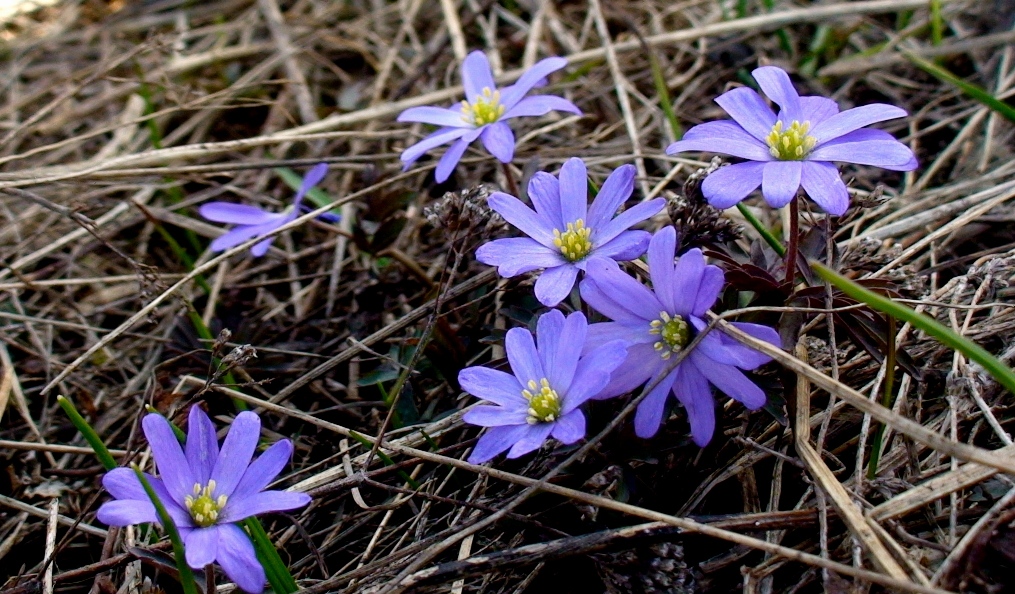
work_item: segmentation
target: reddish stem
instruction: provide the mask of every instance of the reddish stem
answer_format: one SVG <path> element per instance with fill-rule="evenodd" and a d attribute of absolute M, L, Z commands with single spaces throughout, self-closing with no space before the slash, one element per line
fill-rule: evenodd
<path fill-rule="evenodd" d="M 502 163 L 503 171 L 507 181 L 509 191 L 514 197 L 520 198 L 519 188 L 509 163 Z"/>

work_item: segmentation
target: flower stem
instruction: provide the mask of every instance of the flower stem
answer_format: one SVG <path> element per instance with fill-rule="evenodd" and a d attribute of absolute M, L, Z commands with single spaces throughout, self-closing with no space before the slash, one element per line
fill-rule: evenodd
<path fill-rule="evenodd" d="M 108 471 L 116 468 L 117 464 L 101 439 L 97 433 L 81 415 L 71 401 L 62 395 L 57 398 L 58 403 L 70 419 L 72 423 L 82 435 L 92 448 L 103 467 Z"/>
<path fill-rule="evenodd" d="M 775 235 L 741 202 L 736 205 L 739 211 L 748 223 L 752 225 L 769 245 L 780 257 L 784 257 L 786 253 L 786 249 Z"/>
<path fill-rule="evenodd" d="M 519 187 L 509 163 L 502 163 L 502 167 L 508 186 L 509 193 L 517 198 L 521 198 L 519 191 Z"/>
<path fill-rule="evenodd" d="M 199 594 L 195 583 L 193 573 L 185 558 L 184 545 L 175 524 L 139 467 L 135 463 L 132 468 L 141 484 L 156 510 L 160 522 L 171 541 L 175 560 L 179 573 L 179 580 L 184 594 Z"/>
<path fill-rule="evenodd" d="M 892 404 L 892 397 L 894 386 L 894 375 L 896 363 L 896 319 L 887 313 L 888 326 L 886 332 L 885 376 L 883 382 L 882 406 L 889 408 Z M 886 427 L 883 423 L 879 423 L 871 448 L 867 474 L 868 480 L 873 481 L 876 477 L 879 460 Z"/>
<path fill-rule="evenodd" d="M 790 226 L 788 242 L 788 249 L 785 256 L 785 282 L 791 284 L 795 281 L 797 266 L 797 259 L 799 232 L 799 209 L 798 198 L 794 197 L 789 204 L 790 210 Z"/>

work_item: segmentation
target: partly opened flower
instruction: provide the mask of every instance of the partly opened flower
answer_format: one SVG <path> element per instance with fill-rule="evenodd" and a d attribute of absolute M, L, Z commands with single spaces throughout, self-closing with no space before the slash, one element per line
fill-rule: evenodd
<path fill-rule="evenodd" d="M 873 123 L 906 116 L 906 112 L 900 108 L 885 104 L 871 104 L 840 112 L 835 101 L 817 96 L 799 96 L 785 71 L 772 65 L 753 70 L 753 76 L 767 96 L 781 108 L 777 116 L 755 91 L 747 87 L 734 89 L 719 96 L 715 101 L 734 119 L 701 124 L 690 129 L 681 140 L 670 145 L 666 150 L 669 155 L 685 151 L 707 151 L 735 156 L 748 161 L 718 169 L 704 180 L 701 189 L 711 205 L 723 209 L 733 206 L 760 186 L 765 199 L 772 207 L 779 208 L 789 203 L 796 195 L 800 186 L 825 211 L 834 215 L 842 215 L 849 206 L 848 192 L 833 162 L 837 161 L 876 166 L 891 170 L 908 171 L 917 168 L 917 161 L 909 148 L 884 131 L 863 128 Z"/>
<path fill-rule="evenodd" d="M 252 412 L 241 412 L 236 418 L 220 450 L 212 422 L 198 406 L 190 409 L 186 447 L 181 446 L 167 420 L 159 414 L 149 414 L 143 419 L 142 426 L 161 477 L 146 476 L 175 524 L 184 543 L 187 563 L 196 570 L 217 561 L 237 585 L 247 592 L 258 593 L 263 590 L 265 574 L 249 537 L 236 522 L 257 514 L 294 509 L 306 505 L 311 499 L 304 493 L 264 490 L 288 462 L 293 450 L 290 440 L 280 440 L 251 462 L 260 434 L 260 419 Z M 103 476 L 103 484 L 115 500 L 103 504 L 96 513 L 100 521 L 113 526 L 159 522 L 155 509 L 134 472 L 126 468 L 117 468 Z"/>
<path fill-rule="evenodd" d="M 717 266 L 706 265 L 700 249 L 691 249 L 674 265 L 676 231 L 667 226 L 653 236 L 647 254 L 653 289 L 649 289 L 620 269 L 615 261 L 599 258 L 588 263 L 586 277 L 580 284 L 581 296 L 588 305 L 614 321 L 589 325 L 587 344 L 590 349 L 606 341 L 623 340 L 629 345 L 623 364 L 612 373 L 610 384 L 595 395 L 596 400 L 630 392 L 645 382 L 660 380 L 638 407 L 635 420 L 636 434 L 645 438 L 653 436 L 661 424 L 667 395 L 672 393 L 687 411 L 693 439 L 700 446 L 706 445 L 714 433 L 715 415 L 710 383 L 752 411 L 764 405 L 767 396 L 740 370 L 752 370 L 769 361 L 768 357 L 739 343 L 718 331 L 709 332 L 675 368 L 667 372 L 671 357 L 689 344 L 707 325 L 703 318 L 718 296 L 724 284 L 724 274 Z M 780 341 L 777 332 L 769 327 L 747 323 L 733 323 L 737 328 L 757 338 L 778 345 Z"/>
<path fill-rule="evenodd" d="M 508 163 L 512 160 L 515 147 L 515 136 L 504 120 L 525 116 L 541 116 L 551 111 L 564 111 L 581 116 L 581 111 L 572 103 L 560 97 L 549 95 L 525 96 L 532 88 L 545 85 L 547 75 L 565 67 L 568 63 L 565 59 L 557 57 L 546 58 L 533 65 L 512 85 L 500 90 L 496 87 L 488 59 L 484 53 L 477 50 L 467 55 L 462 65 L 462 79 L 466 97 L 459 107 L 451 109 L 433 106 L 412 107 L 402 112 L 397 119 L 401 122 L 419 122 L 442 127 L 402 152 L 401 159 L 406 169 L 429 150 L 448 143 L 453 143 L 439 161 L 435 173 L 436 182 L 445 182 L 469 145 L 479 137 L 489 152 L 501 162 Z"/>
<path fill-rule="evenodd" d="M 585 417 L 578 407 L 602 388 L 609 380 L 611 372 L 623 361 L 626 345 L 619 340 L 599 345 L 582 356 L 588 325 L 583 313 L 575 312 L 566 317 L 557 309 L 540 316 L 537 325 L 538 348 L 527 328 L 510 329 L 506 335 L 505 348 L 513 374 L 483 367 L 468 367 L 459 373 L 458 380 L 464 390 L 495 405 L 477 405 L 464 415 L 465 422 L 489 428 L 480 439 L 468 460 L 473 463 L 482 463 L 511 448 L 506 457 L 515 458 L 537 449 L 550 436 L 565 444 L 573 443 L 585 436 Z"/>
<path fill-rule="evenodd" d="M 237 225 L 226 233 L 213 240 L 210 247 L 211 251 L 223 251 L 255 238 L 269 233 L 293 220 L 299 216 L 302 199 L 310 189 L 317 185 L 324 177 L 328 168 L 327 163 L 320 163 L 311 169 L 305 176 L 292 205 L 280 213 L 269 212 L 253 206 L 227 202 L 212 202 L 204 204 L 198 209 L 201 216 L 211 221 Z M 254 257 L 264 256 L 275 238 L 271 237 L 254 245 L 250 251 Z"/>
<path fill-rule="evenodd" d="M 528 185 L 528 195 L 535 207 L 535 212 L 515 197 L 499 192 L 489 196 L 488 205 L 529 237 L 497 239 L 480 247 L 475 255 L 479 261 L 497 267 L 501 276 L 510 277 L 541 268 L 545 269 L 535 283 L 535 293 L 538 300 L 548 307 L 553 307 L 566 297 L 573 286 L 579 270 L 583 270 L 589 258 L 597 256 L 623 261 L 639 257 L 646 251 L 650 237 L 649 232 L 628 230 L 633 225 L 651 217 L 664 208 L 665 199 L 656 199 L 641 203 L 617 215 L 617 211 L 633 193 L 635 168 L 631 165 L 622 166 L 611 173 L 590 206 L 588 202 L 588 184 L 585 164 L 579 158 L 571 158 L 563 165 L 558 178 L 544 172 L 537 172 Z"/>

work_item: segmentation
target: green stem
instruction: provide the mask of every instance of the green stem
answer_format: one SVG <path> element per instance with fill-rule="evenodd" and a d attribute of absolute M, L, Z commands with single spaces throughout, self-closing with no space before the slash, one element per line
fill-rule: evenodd
<path fill-rule="evenodd" d="M 184 594 L 198 594 L 193 573 L 186 561 L 183 543 L 175 524 L 139 467 L 135 464 L 132 468 L 145 491 L 155 508 L 161 524 L 171 540 L 174 553 L 174 559 L 178 568 L 180 581 Z"/>
<path fill-rule="evenodd" d="M 72 423 L 78 430 L 92 448 L 100 462 L 107 471 L 117 467 L 116 462 L 103 442 L 97 433 L 77 410 L 71 401 L 60 394 L 57 398 L 57 402 L 67 415 Z"/>
<path fill-rule="evenodd" d="M 896 359 L 896 319 L 887 314 L 888 326 L 886 333 L 885 377 L 883 387 L 882 405 L 887 408 L 892 405 L 892 397 L 894 386 Z M 872 446 L 867 475 L 868 480 L 875 480 L 886 426 L 879 422 Z"/>
<path fill-rule="evenodd" d="M 785 257 L 786 253 L 786 249 L 778 238 L 741 202 L 736 205 L 741 214 L 759 233 L 762 237 L 780 257 Z"/>

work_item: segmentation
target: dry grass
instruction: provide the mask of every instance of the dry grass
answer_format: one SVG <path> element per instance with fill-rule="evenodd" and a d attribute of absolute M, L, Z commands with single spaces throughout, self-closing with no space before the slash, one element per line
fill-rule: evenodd
<path fill-rule="evenodd" d="M 818 299 L 785 304 L 761 298 L 750 311 L 727 312 L 782 327 L 796 344 L 757 374 L 773 405 L 755 413 L 724 405 L 714 441 L 703 451 L 692 443 L 679 407 L 654 440 L 638 440 L 629 427 L 630 399 L 593 403 L 586 442 L 480 468 L 464 461 L 479 431 L 460 422 L 470 402 L 453 380 L 464 365 L 503 362 L 502 333 L 540 313 L 528 279 L 502 280 L 470 256 L 481 240 L 510 232 L 492 220 L 426 213 L 453 191 L 482 206 L 482 184 L 505 187 L 498 163 L 474 150 L 447 185 L 434 185 L 431 159 L 402 174 L 397 154 L 426 131 L 393 121 L 404 107 L 458 99 L 457 65 L 468 49 L 484 48 L 507 80 L 547 54 L 567 56 L 572 65 L 552 88 L 580 105 L 585 117 L 545 117 L 520 127 L 515 175 L 555 169 L 569 156 L 582 156 L 597 180 L 622 163 L 637 164 L 639 198 L 674 197 L 703 162 L 662 155 L 672 136 L 659 105 L 643 40 L 658 59 L 684 126 L 723 116 L 711 99 L 763 61 L 798 70 L 800 90 L 833 96 L 843 107 L 883 100 L 906 108 L 912 117 L 888 127 L 918 152 L 921 168 L 903 176 L 860 167 L 849 170 L 860 207 L 836 222 L 807 213 L 803 227 L 817 233 L 832 224 L 839 267 L 856 278 L 890 281 L 902 298 L 1009 361 L 1015 357 L 1015 316 L 1008 284 L 1015 271 L 1015 236 L 1010 232 L 1015 183 L 1011 124 L 909 64 L 903 51 L 941 58 L 947 67 L 1003 98 L 1015 89 L 1012 2 L 942 2 L 943 42 L 931 43 L 932 17 L 925 0 L 748 4 L 748 14 L 737 19 L 736 3 L 707 1 L 636 0 L 576 2 L 240 0 L 117 2 L 82 0 L 20 13 L 0 25 L 0 468 L 0 593 L 176 591 L 164 546 L 153 532 L 98 525 L 101 468 L 54 402 L 59 393 L 75 402 L 119 458 L 148 461 L 138 421 L 149 403 L 179 422 L 197 401 L 224 425 L 241 399 L 263 413 L 265 441 L 293 437 L 297 454 L 281 485 L 310 491 L 316 499 L 305 511 L 263 518 L 306 592 L 746 592 L 1001 592 L 1014 588 L 1012 397 L 962 357 L 903 325 L 894 338 L 922 375 L 897 374 L 898 393 L 891 410 L 878 406 L 886 369 Z M 203 249 L 219 229 L 193 217 L 202 201 L 227 199 L 279 209 L 292 195 L 273 168 L 303 169 L 322 160 L 332 164 L 322 188 L 339 204 L 344 220 L 332 226 L 307 215 L 285 228 L 269 255 L 256 261 L 237 249 L 216 256 Z M 214 345 L 196 331 L 195 316 L 214 331 L 233 332 L 216 354 L 252 344 L 258 356 L 230 369 L 236 384 L 210 383 Z M 879 422 L 889 426 L 876 478 L 867 480 L 866 465 Z M 724 247 L 734 260 L 746 258 L 757 241 L 751 229 Z M 772 228 L 783 229 L 782 216 L 755 200 L 750 208 Z M 394 408 L 384 398 L 407 364 L 413 367 Z M 394 461 L 393 467 L 358 440 L 360 434 Z M 177 242 L 194 262 L 183 262 L 171 242 Z"/>

